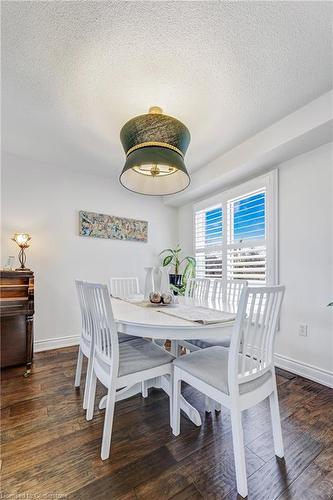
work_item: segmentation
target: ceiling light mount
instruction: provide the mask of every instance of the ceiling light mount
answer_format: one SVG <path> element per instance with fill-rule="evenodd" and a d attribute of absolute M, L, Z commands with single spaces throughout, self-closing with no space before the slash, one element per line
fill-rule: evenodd
<path fill-rule="evenodd" d="M 125 188 L 138 193 L 148 195 L 167 195 L 179 192 L 187 188 L 190 182 L 190 178 L 184 163 L 184 157 L 190 141 L 190 134 L 186 126 L 178 120 L 168 115 L 164 115 L 162 109 L 157 106 L 152 106 L 147 114 L 138 116 L 128 121 L 121 130 L 120 137 L 126 156 L 126 162 L 120 177 L 120 182 Z"/>

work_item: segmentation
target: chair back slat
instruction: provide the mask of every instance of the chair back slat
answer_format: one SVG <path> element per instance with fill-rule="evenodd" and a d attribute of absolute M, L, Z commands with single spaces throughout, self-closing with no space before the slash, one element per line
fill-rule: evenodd
<path fill-rule="evenodd" d="M 91 341 L 91 330 L 92 332 L 91 323 L 91 318 L 88 313 L 88 310 L 86 302 L 85 291 L 84 291 L 86 283 L 85 281 L 76 280 L 75 282 L 77 293 L 80 310 L 81 318 L 81 334 L 86 340 Z"/>
<path fill-rule="evenodd" d="M 118 369 L 119 357 L 119 348 L 117 331 L 113 315 L 109 293 L 107 285 L 91 283 L 86 283 L 86 293 L 89 311 L 90 311 L 92 319 L 95 354 L 95 360 L 100 360 Z"/>
<path fill-rule="evenodd" d="M 218 278 L 213 281 L 211 296 L 212 301 L 217 303 L 218 304 L 222 304 L 224 301 L 225 303 L 224 283 L 222 279 Z"/>
<path fill-rule="evenodd" d="M 225 303 L 233 305 L 237 308 L 243 288 L 248 285 L 247 280 L 236 279 L 234 280 L 228 280 L 225 284 L 225 281 L 221 278 L 213 280 L 212 295 L 212 300 L 220 304 Z"/>
<path fill-rule="evenodd" d="M 185 298 L 192 298 L 200 300 L 203 302 L 207 302 L 208 300 L 210 285 L 210 280 L 207 278 L 193 278 L 188 280 L 185 292 Z"/>
<path fill-rule="evenodd" d="M 226 302 L 230 304 L 234 304 L 238 306 L 241 294 L 242 291 L 244 287 L 248 285 L 248 284 L 247 280 L 236 279 L 234 280 L 229 280 L 227 281 L 226 298 Z"/>
<path fill-rule="evenodd" d="M 112 296 L 117 297 L 123 298 L 127 298 L 134 295 L 139 294 L 139 282 L 137 277 L 113 278 L 112 276 L 110 279 L 110 292 Z"/>
<path fill-rule="evenodd" d="M 273 287 L 244 287 L 242 292 L 230 346 L 228 370 L 229 387 L 236 389 L 239 384 L 244 383 L 259 377 L 274 366 L 273 361 L 274 339 L 278 324 L 281 306 L 285 289 L 282 285 Z"/>

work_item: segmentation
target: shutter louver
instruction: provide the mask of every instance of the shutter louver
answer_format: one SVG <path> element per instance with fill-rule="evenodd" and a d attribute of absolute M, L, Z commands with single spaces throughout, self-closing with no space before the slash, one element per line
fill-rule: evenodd
<path fill-rule="evenodd" d="M 222 227 L 223 223 L 222 216 L 222 205 L 218 205 L 204 210 L 196 211 L 195 218 L 195 245 L 196 267 L 196 277 L 219 278 L 222 276 Z"/>

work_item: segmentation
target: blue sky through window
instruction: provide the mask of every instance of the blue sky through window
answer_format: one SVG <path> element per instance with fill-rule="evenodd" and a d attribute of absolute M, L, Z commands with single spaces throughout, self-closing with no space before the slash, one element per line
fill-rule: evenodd
<path fill-rule="evenodd" d="M 248 196 L 237 201 L 233 202 L 233 241 L 249 239 L 265 239 L 265 193 L 261 192 L 253 195 Z M 205 240 L 206 244 L 217 244 L 222 242 L 222 208 L 218 207 L 206 212 L 205 217 Z"/>
<path fill-rule="evenodd" d="M 258 193 L 234 202 L 233 206 L 234 210 L 234 223 L 233 225 L 234 241 L 237 241 L 245 239 L 261 239 L 265 238 L 265 193 Z"/>
<path fill-rule="evenodd" d="M 222 239 L 222 207 L 217 207 L 217 208 L 207 211 L 205 215 L 205 238 L 206 244 L 214 244 L 221 243 Z"/>

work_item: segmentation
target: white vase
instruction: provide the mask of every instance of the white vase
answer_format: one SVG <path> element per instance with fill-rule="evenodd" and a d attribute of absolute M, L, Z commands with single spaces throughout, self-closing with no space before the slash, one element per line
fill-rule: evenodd
<path fill-rule="evenodd" d="M 154 291 L 153 268 L 154 269 L 153 267 L 145 267 L 146 274 L 144 292 L 144 296 L 145 300 L 148 300 L 151 292 Z"/>
<path fill-rule="evenodd" d="M 169 266 L 163 267 L 164 266 L 160 267 L 161 277 L 160 293 L 166 293 L 170 292 L 169 273 Z"/>
<path fill-rule="evenodd" d="M 162 292 L 161 291 L 161 277 L 162 279 L 161 271 L 159 266 L 155 266 L 153 269 L 153 283 L 154 291 Z"/>

